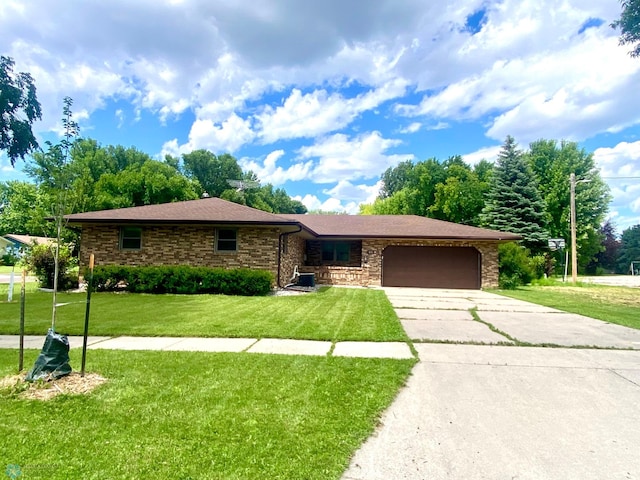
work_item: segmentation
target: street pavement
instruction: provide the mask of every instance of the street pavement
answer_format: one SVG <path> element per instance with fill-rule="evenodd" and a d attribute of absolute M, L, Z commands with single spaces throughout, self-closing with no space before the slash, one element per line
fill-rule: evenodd
<path fill-rule="evenodd" d="M 420 359 L 406 385 L 382 418 L 376 431 L 353 456 L 342 480 L 425 479 L 594 479 L 640 479 L 640 331 L 479 291 L 400 289 L 385 290 L 410 338 L 424 342 L 414 344 Z M 600 348 L 543 348 L 550 344 L 564 346 L 595 346 Z M 515 346 L 515 340 L 541 346 Z M 474 319 L 468 309 L 475 309 L 480 322 Z M 433 341 L 466 343 L 428 343 Z"/>
<path fill-rule="evenodd" d="M 415 344 L 421 360 L 414 368 L 408 383 L 381 419 L 378 429 L 355 454 L 342 480 L 507 479 L 560 479 L 567 480 L 640 479 L 640 352 L 634 351 L 439 344 Z"/>

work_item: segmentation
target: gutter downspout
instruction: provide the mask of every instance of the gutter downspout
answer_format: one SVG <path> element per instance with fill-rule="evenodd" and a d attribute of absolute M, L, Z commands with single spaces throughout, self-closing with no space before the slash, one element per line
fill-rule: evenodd
<path fill-rule="evenodd" d="M 284 232 L 279 234 L 278 252 L 277 273 L 277 287 L 282 288 L 280 279 L 281 275 L 281 265 L 282 245 L 282 241 L 283 237 L 293 234 L 301 232 L 304 228 L 300 225 L 298 225 L 298 230 L 290 232 Z"/>

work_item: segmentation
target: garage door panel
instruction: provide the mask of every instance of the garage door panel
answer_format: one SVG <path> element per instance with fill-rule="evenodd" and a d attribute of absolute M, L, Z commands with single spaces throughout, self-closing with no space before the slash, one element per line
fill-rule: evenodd
<path fill-rule="evenodd" d="M 453 288 L 476 289 L 480 288 L 480 253 L 473 247 L 427 247 L 405 246 L 388 246 L 383 253 L 383 272 L 382 285 L 387 286 L 399 286 L 433 288 Z"/>

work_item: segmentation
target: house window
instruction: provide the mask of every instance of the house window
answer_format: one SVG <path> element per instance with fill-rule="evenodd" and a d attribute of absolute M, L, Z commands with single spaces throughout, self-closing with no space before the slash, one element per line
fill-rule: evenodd
<path fill-rule="evenodd" d="M 142 229 L 138 227 L 122 227 L 120 230 L 120 249 L 125 250 L 141 250 Z"/>
<path fill-rule="evenodd" d="M 350 243 L 341 241 L 326 241 L 322 243 L 322 258 L 323 262 L 349 262 L 350 256 Z"/>
<path fill-rule="evenodd" d="M 216 251 L 225 252 L 233 252 L 237 251 L 237 231 L 233 229 L 218 229 L 216 237 Z"/>

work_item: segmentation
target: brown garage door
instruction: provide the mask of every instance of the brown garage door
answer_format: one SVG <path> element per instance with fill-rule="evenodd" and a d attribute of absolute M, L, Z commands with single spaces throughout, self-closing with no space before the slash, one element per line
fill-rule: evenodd
<path fill-rule="evenodd" d="M 481 285 L 480 278 L 480 253 L 473 247 L 427 247 L 405 246 L 390 246 L 383 249 L 382 286 L 399 286 L 433 288 L 479 289 Z"/>

